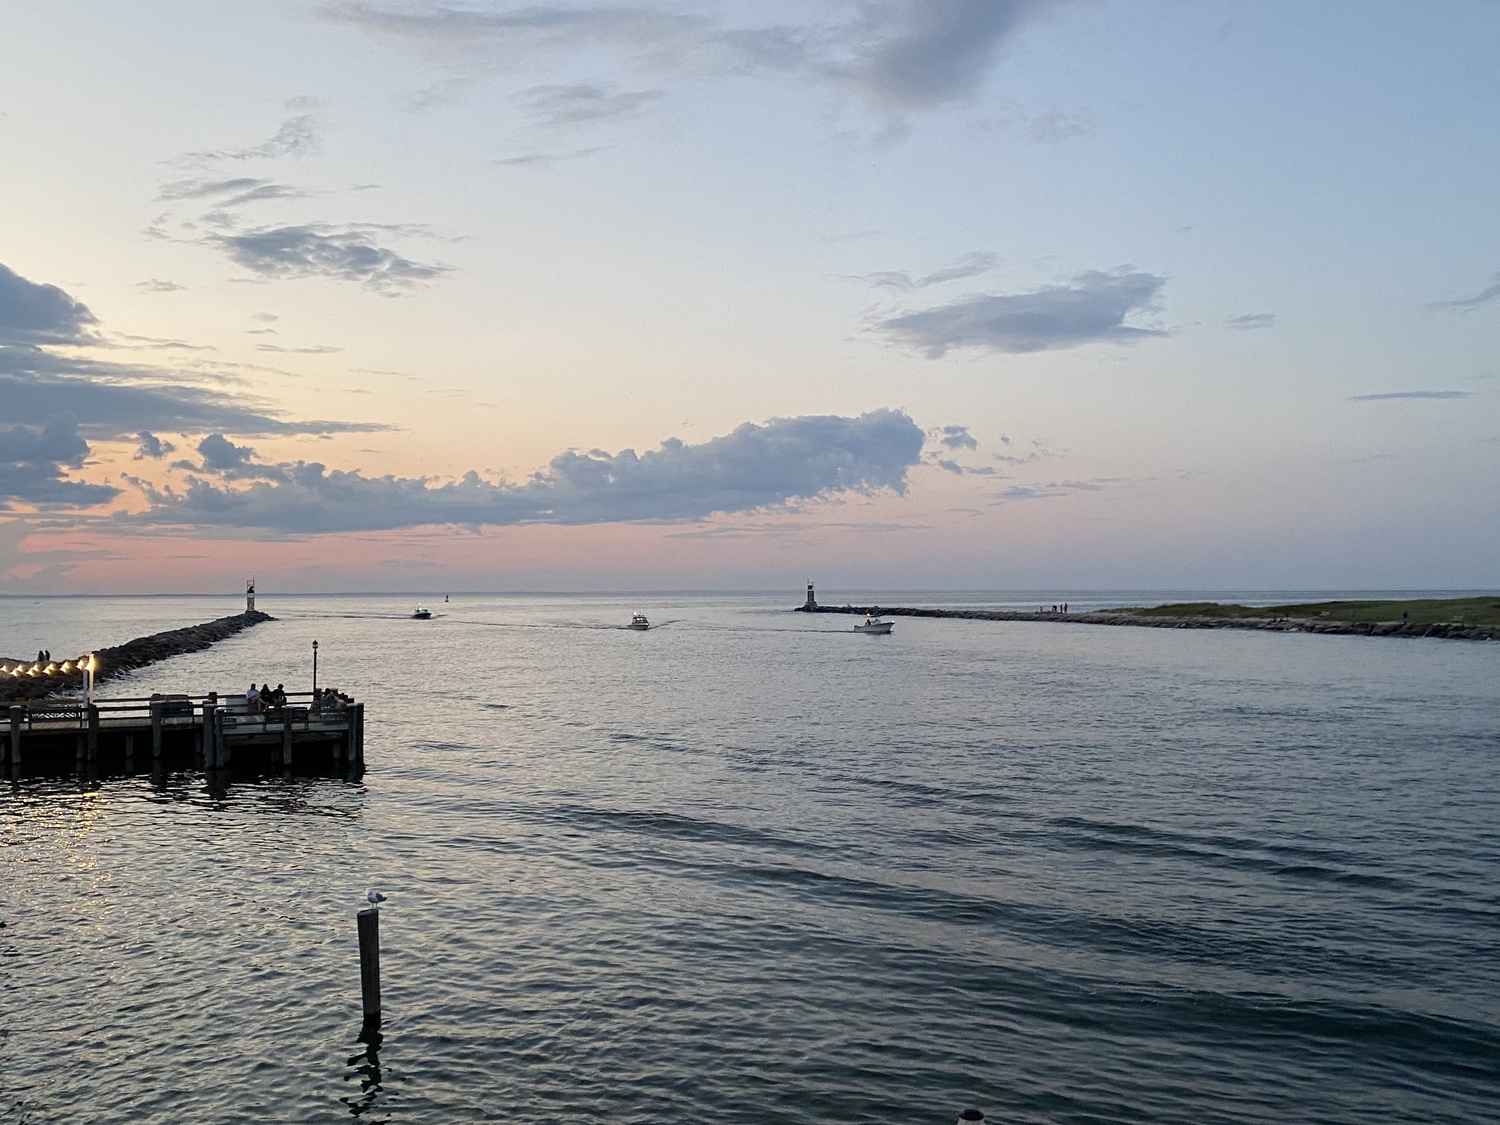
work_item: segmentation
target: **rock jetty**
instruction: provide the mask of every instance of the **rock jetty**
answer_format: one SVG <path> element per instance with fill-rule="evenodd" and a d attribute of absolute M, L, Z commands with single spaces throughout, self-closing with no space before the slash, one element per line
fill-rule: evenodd
<path fill-rule="evenodd" d="M 170 657 L 202 650 L 256 624 L 275 619 L 263 612 L 253 610 L 204 623 L 134 639 L 120 645 L 96 650 L 96 683 Z M 0 674 L 0 702 L 17 702 L 43 698 L 56 692 L 82 689 L 84 681 L 84 672 L 76 670 L 64 673 L 59 669 L 50 674 L 13 676 Z"/>
<path fill-rule="evenodd" d="M 820 606 L 809 598 L 809 603 L 794 608 L 796 612 L 987 620 L 992 621 L 1060 622 L 1099 625 L 1187 629 L 1228 629 L 1372 636 L 1424 637 L 1479 640 L 1500 640 L 1500 626 L 1457 623 L 1350 622 L 1276 618 L 1226 618 L 1202 616 L 1145 616 L 1127 612 L 1101 611 L 1080 613 L 937 609 L 872 606 Z"/>

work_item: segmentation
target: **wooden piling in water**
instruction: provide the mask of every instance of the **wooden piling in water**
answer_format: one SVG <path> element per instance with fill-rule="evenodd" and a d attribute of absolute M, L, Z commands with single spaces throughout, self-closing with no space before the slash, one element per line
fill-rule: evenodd
<path fill-rule="evenodd" d="M 133 733 L 127 733 L 124 735 L 125 769 L 127 774 L 133 774 L 135 771 L 135 765 L 134 761 L 135 753 L 135 737 Z"/>
<path fill-rule="evenodd" d="M 95 704 L 89 703 L 86 708 L 87 713 L 86 718 L 87 723 L 86 742 L 86 760 L 91 768 L 96 766 L 98 761 L 99 709 Z"/>
<path fill-rule="evenodd" d="M 218 768 L 218 748 L 219 740 L 217 728 L 218 710 L 214 701 L 206 700 L 202 707 L 202 725 L 198 740 L 201 745 L 202 767 L 205 772 Z"/>
<path fill-rule="evenodd" d="M 153 772 L 160 769 L 162 753 L 162 703 L 158 700 L 152 700 L 149 705 L 152 747 Z"/>
<path fill-rule="evenodd" d="M 9 711 L 9 760 L 14 770 L 18 772 L 22 761 L 21 736 L 21 727 L 23 711 L 19 706 L 10 706 Z"/>
<path fill-rule="evenodd" d="M 359 911 L 357 915 L 363 1015 L 366 1024 L 379 1024 L 381 1017 L 381 997 L 379 951 L 379 911 L 372 906 Z"/>

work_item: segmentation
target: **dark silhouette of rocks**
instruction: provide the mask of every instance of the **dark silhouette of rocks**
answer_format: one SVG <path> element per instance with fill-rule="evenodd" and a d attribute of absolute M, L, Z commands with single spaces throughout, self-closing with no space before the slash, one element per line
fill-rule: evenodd
<path fill-rule="evenodd" d="M 847 605 L 838 607 L 813 604 L 795 607 L 796 612 L 968 619 L 998 621 L 1028 621 L 1186 629 L 1228 629 L 1372 636 L 1428 637 L 1449 639 L 1500 640 L 1500 626 L 1458 623 L 1346 622 L 1299 619 L 1144 616 L 1112 611 L 1077 613 L 988 610 L 958 610 Z"/>
<path fill-rule="evenodd" d="M 251 626 L 275 618 L 263 612 L 250 611 L 201 624 L 134 639 L 120 645 L 96 650 L 96 683 L 174 656 L 202 650 Z M 0 702 L 18 702 L 43 698 L 57 692 L 82 689 L 85 682 L 82 671 L 38 677 L 20 677 L 0 676 Z"/>

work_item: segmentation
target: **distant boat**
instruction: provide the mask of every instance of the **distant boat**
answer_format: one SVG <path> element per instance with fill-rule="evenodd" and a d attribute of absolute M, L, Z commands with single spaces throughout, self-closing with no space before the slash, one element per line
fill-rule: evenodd
<path fill-rule="evenodd" d="M 412 619 L 419 619 L 423 620 L 430 619 L 432 615 L 431 611 L 419 604 L 411 615 Z"/>
<path fill-rule="evenodd" d="M 628 627 L 629 629 L 644 631 L 651 627 L 646 615 L 639 613 L 634 613 Z"/>
<path fill-rule="evenodd" d="M 862 633 L 874 635 L 890 635 L 894 623 L 882 620 L 878 617 L 867 615 L 864 623 L 855 625 L 853 630 L 857 633 Z"/>

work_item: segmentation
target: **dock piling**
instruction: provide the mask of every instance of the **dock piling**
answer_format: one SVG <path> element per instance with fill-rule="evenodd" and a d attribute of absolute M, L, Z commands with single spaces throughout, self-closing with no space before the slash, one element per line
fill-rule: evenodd
<path fill-rule="evenodd" d="M 86 708 L 87 731 L 86 736 L 86 757 L 88 764 L 92 767 L 96 765 L 98 760 L 99 708 L 91 701 Z"/>
<path fill-rule="evenodd" d="M 224 709 L 216 709 L 213 729 L 215 752 L 215 762 L 218 769 L 227 771 L 231 765 L 231 756 L 230 745 L 225 736 L 225 716 Z"/>
<path fill-rule="evenodd" d="M 14 776 L 19 778 L 22 760 L 21 739 L 21 728 L 23 709 L 17 706 L 10 706 L 9 711 L 9 759 Z"/>
<path fill-rule="evenodd" d="M 351 710 L 349 738 L 349 749 L 347 759 L 349 776 L 356 779 L 364 770 L 364 748 L 363 744 L 364 728 L 364 704 L 360 702 L 352 705 Z"/>
<path fill-rule="evenodd" d="M 150 723 L 151 729 L 153 772 L 159 770 L 161 766 L 162 748 L 162 705 L 160 700 L 152 699 L 149 704 Z"/>
<path fill-rule="evenodd" d="M 366 1026 L 378 1026 L 381 1020 L 381 997 L 379 951 L 379 910 L 373 906 L 359 911 L 357 915 L 363 1016 Z"/>
<path fill-rule="evenodd" d="M 213 699 L 208 699 L 202 705 L 202 726 L 198 738 L 201 748 L 202 769 L 206 772 L 219 767 L 219 740 L 217 727 L 218 709 Z"/>

